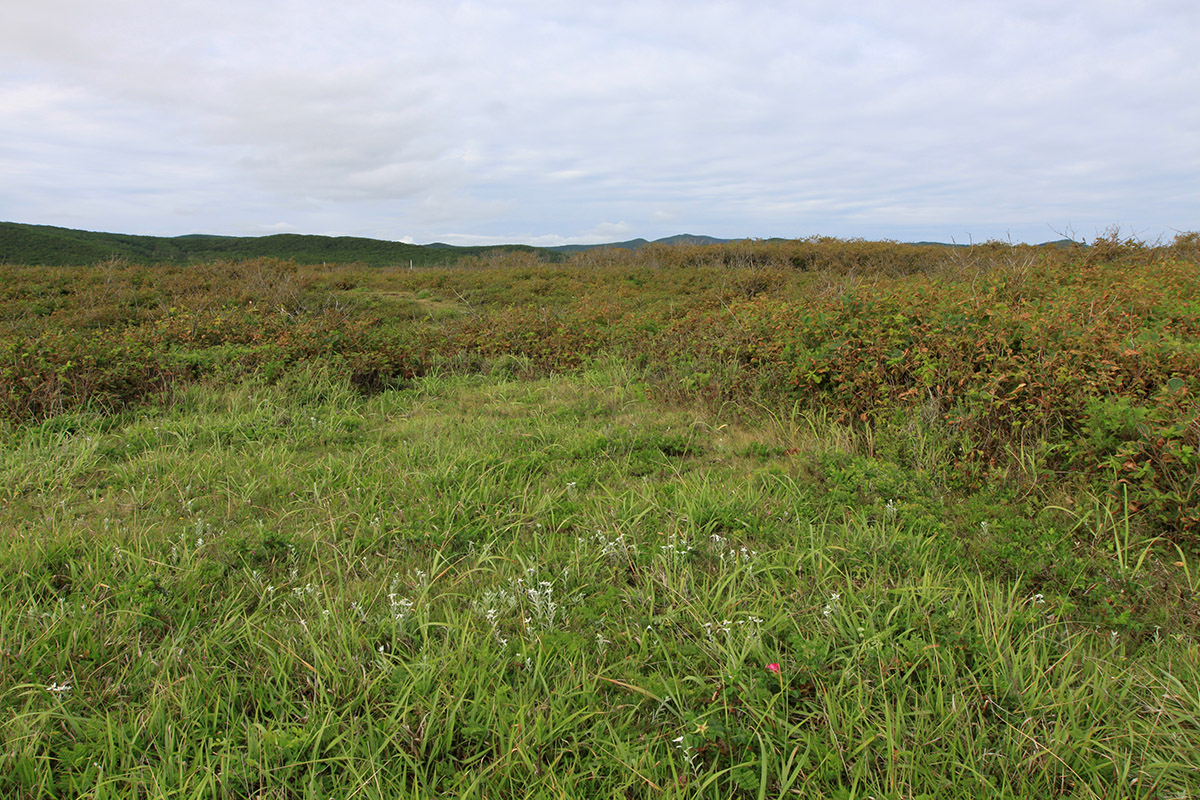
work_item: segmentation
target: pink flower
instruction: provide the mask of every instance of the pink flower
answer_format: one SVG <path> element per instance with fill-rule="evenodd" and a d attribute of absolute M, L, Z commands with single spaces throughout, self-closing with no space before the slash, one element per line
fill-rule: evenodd
<path fill-rule="evenodd" d="M 781 669 L 779 663 L 771 663 L 765 666 L 768 670 L 776 674 L 781 674 Z"/>

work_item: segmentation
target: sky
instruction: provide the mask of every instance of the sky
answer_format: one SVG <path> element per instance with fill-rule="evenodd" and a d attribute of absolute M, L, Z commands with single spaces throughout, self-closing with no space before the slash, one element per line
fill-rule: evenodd
<path fill-rule="evenodd" d="M 567 244 L 658 238 L 684 232 L 728 238 L 829 236 L 907 241 L 1088 240 L 1111 229 L 1149 241 L 1200 228 L 1200 9 L 1195 0 L 913 0 L 909 2 L 644 0 L 491 0 L 485 3 L 444 0 L 40 0 L 0 4 L 0 220 L 145 235 L 312 233 L 417 242 Z"/>

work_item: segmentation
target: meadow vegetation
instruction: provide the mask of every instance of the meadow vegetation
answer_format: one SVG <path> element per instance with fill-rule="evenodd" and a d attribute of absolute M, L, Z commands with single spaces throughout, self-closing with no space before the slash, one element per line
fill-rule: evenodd
<path fill-rule="evenodd" d="M 0 794 L 6 797 L 1138 797 L 1190 797 L 1200 792 L 1200 574 L 1200 239 L 1192 233 L 1155 247 L 1113 233 L 1085 247 L 1026 247 L 994 242 L 963 249 L 821 239 L 588 251 L 551 265 L 529 252 L 489 252 L 447 267 L 304 266 L 273 259 L 186 265 L 0 266 Z"/>

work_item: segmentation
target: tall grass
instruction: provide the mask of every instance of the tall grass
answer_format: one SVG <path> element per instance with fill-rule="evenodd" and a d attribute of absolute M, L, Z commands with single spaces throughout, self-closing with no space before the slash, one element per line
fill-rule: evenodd
<path fill-rule="evenodd" d="M 846 797 L 1189 797 L 1200 791 L 1200 679 L 1190 578 L 1168 552 L 1141 545 L 1103 512 L 1030 514 L 1003 493 L 952 494 L 929 476 L 936 438 L 915 455 L 890 448 L 886 427 L 868 441 L 832 418 L 798 412 L 772 416 L 654 402 L 647 372 L 607 360 L 575 375 L 519 380 L 503 375 L 435 375 L 365 397 L 343 376 L 312 370 L 287 384 L 253 379 L 223 386 L 192 385 L 156 404 L 109 416 L 94 410 L 6 431 L 0 464 L 0 586 L 0 792 L 9 797 L 405 797 L 409 796 Z M 1037 569 L 1041 540 L 1078 542 L 1055 554 L 1062 571 Z"/>
<path fill-rule="evenodd" d="M 893 243 L 811 239 L 580 255 L 565 265 L 544 264 L 528 253 L 495 254 L 455 268 L 420 269 L 302 266 L 273 260 L 145 267 L 109 262 L 87 269 L 0 266 L 0 425 L 46 420 L 68 427 L 71 413 L 92 409 L 114 413 L 197 383 L 235 386 L 246 378 L 274 382 L 313 370 L 345 375 L 356 390 L 371 394 L 404 386 L 416 378 L 438 372 L 520 377 L 577 374 L 594 361 L 613 356 L 634 365 L 654 396 L 674 402 L 764 410 L 779 421 L 822 417 L 837 422 L 871 454 L 876 446 L 890 448 L 893 457 L 940 471 L 940 481 L 967 492 L 1000 481 L 1015 483 L 1021 497 L 1061 506 L 1074 493 L 1127 497 L 1132 527 L 1191 551 L 1200 535 L 1200 455 L 1198 270 L 1192 233 L 1159 247 L 1128 240 L 1114 232 L 1085 247 L 1028 247 L 994 242 L 967 248 L 918 247 Z"/>

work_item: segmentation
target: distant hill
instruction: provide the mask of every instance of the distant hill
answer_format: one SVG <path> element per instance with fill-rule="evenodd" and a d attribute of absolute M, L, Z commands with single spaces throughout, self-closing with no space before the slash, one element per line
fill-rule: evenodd
<path fill-rule="evenodd" d="M 574 253 L 587 251 L 596 249 L 613 248 L 637 250 L 650 243 L 642 237 L 637 239 L 621 242 L 594 244 L 580 244 L 564 245 L 544 248 L 553 252 L 564 253 Z"/>
<path fill-rule="evenodd" d="M 913 243 L 918 246 L 934 246 L 960 248 L 966 248 L 982 244 L 980 241 L 973 244 L 955 242 L 950 243 L 927 241 Z M 1052 247 L 1067 248 L 1075 246 L 1080 246 L 1080 243 L 1068 238 L 1042 243 L 1036 246 L 1045 247 Z"/>
<path fill-rule="evenodd" d="M 567 254 L 598 248 L 638 249 L 650 243 L 641 238 L 623 242 L 538 248 L 526 245 L 505 245 L 460 247 L 439 242 L 421 245 L 358 237 L 335 237 L 299 234 L 277 234 L 258 237 L 239 237 L 203 234 L 189 234 L 173 237 L 146 236 L 86 231 L 50 226 L 0 222 L 0 264 L 84 266 L 115 258 L 135 263 L 187 263 L 225 259 L 272 257 L 290 260 L 303 264 L 329 263 L 361 263 L 371 265 L 404 265 L 411 263 L 422 266 L 449 264 L 465 257 L 499 250 L 539 252 L 552 261 L 564 259 Z M 688 234 L 680 234 L 655 241 L 664 244 L 718 244 L 732 240 Z"/>
<path fill-rule="evenodd" d="M 492 247 L 454 247 L 447 245 L 419 245 L 357 237 L 335 237 L 295 234 L 279 234 L 257 237 L 238 237 L 198 234 L 169 237 L 144 236 L 84 231 L 48 226 L 0 222 L 0 263 L 32 265 L 89 265 L 115 258 L 135 263 L 186 263 L 224 259 L 272 257 L 308 264 L 328 262 L 379 265 L 406 265 L 410 262 L 424 266 L 452 263 L 464 257 L 496 250 L 537 251 L 532 246 L 508 245 Z"/>
<path fill-rule="evenodd" d="M 409 265 L 434 266 L 451 264 L 466 257 L 499 251 L 537 252 L 547 261 L 564 261 L 569 254 L 602 248 L 639 249 L 650 244 L 677 245 L 707 245 L 728 243 L 736 240 L 684 233 L 651 241 L 641 238 L 620 242 L 540 248 L 526 245 L 456 246 L 439 242 L 423 245 L 357 237 L 335 237 L 300 234 L 278 234 L 256 237 L 239 237 L 204 234 L 189 234 L 173 237 L 160 237 L 98 232 L 0 221 L 0 264 L 87 266 L 115 258 L 134 263 L 188 263 L 228 259 L 274 257 L 302 264 L 357 263 L 378 266 Z M 1075 245 L 1069 238 L 1045 244 L 1058 247 Z M 967 246 L 932 242 L 920 242 L 916 245 Z"/>
<path fill-rule="evenodd" d="M 658 239 L 653 242 L 657 244 L 676 245 L 698 245 L 721 244 L 728 243 L 736 240 L 717 238 L 703 235 L 685 234 L 680 234 L 672 236 Z"/>
<path fill-rule="evenodd" d="M 601 248 L 616 248 L 636 250 L 652 243 L 670 245 L 702 245 L 727 243 L 734 240 L 689 234 L 679 234 L 672 236 L 658 239 L 651 242 L 643 238 L 639 238 L 622 242 L 580 245 L 566 245 L 544 248 L 552 251 L 564 253 L 572 253 Z"/>

